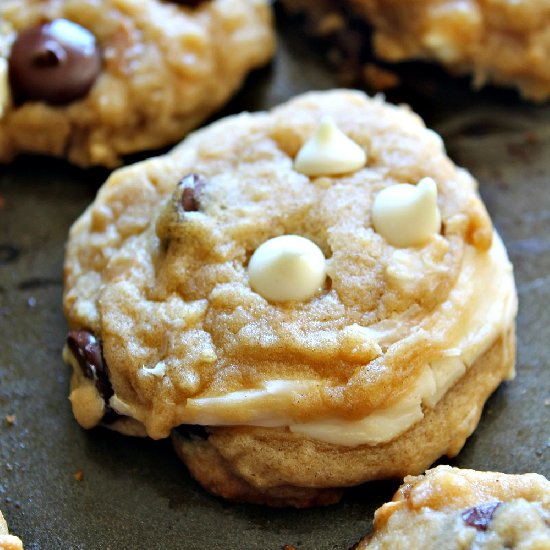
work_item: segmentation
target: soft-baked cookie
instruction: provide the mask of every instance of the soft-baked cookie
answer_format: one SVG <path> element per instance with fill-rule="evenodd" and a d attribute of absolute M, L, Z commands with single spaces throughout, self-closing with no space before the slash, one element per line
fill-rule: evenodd
<path fill-rule="evenodd" d="M 71 329 L 63 357 L 74 367 L 70 398 L 77 421 L 87 429 L 102 423 L 125 433 L 161 438 L 173 434 L 176 449 L 195 477 L 211 491 L 231 499 L 300 506 L 337 501 L 343 488 L 373 479 L 420 473 L 442 454 L 456 455 L 477 424 L 484 402 L 502 380 L 514 375 L 516 298 L 511 263 L 479 197 L 473 177 L 447 159 L 441 139 L 407 108 L 393 106 L 355 91 L 338 91 L 305 94 L 267 113 L 245 114 L 225 119 L 191 135 L 169 154 L 113 172 L 93 203 L 71 229 L 66 254 L 64 308 Z"/>
<path fill-rule="evenodd" d="M 512 475 L 493 472 L 482 472 L 440 466 L 417 477 L 407 477 L 391 502 L 385 504 L 375 512 L 374 529 L 372 534 L 356 546 L 356 550 L 407 550 L 412 549 L 435 550 L 443 548 L 447 550 L 501 550 L 508 549 L 541 550 L 550 548 L 550 482 L 539 474 Z"/>
<path fill-rule="evenodd" d="M 23 550 L 22 542 L 18 537 L 9 534 L 8 527 L 6 522 L 0 510 L 0 550 Z"/>
<path fill-rule="evenodd" d="M 114 166 L 120 163 L 123 155 L 160 147 L 174 142 L 203 121 L 236 91 L 249 71 L 267 62 L 273 53 L 274 42 L 269 1 L 265 0 L 220 0 L 188 1 L 151 0 L 69 0 L 63 1 L 1 0 L 0 5 L 0 162 L 7 162 L 20 152 L 44 154 L 68 158 L 71 162 L 83 166 L 95 165 Z"/>
<path fill-rule="evenodd" d="M 437 61 L 456 74 L 471 74 L 474 86 L 478 88 L 488 83 L 517 87 L 525 98 L 541 102 L 550 96 L 550 69 L 547 60 L 550 55 L 550 3 L 537 0 L 462 0 L 426 0 L 422 1 L 388 0 L 347 0 L 340 2 L 333 0 L 281 0 L 289 10 L 296 12 L 306 11 L 317 29 L 317 34 L 336 36 L 346 52 L 352 46 L 351 54 L 357 56 L 359 52 L 357 31 L 348 29 L 350 19 L 358 16 L 368 21 L 372 28 L 372 42 L 375 53 L 380 59 L 391 62 L 423 59 Z M 362 39 L 366 42 L 371 39 L 370 33 L 365 32 Z"/>

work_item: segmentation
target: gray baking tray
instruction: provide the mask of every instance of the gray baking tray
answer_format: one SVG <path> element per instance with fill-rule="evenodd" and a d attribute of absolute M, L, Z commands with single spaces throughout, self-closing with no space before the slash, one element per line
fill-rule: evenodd
<path fill-rule="evenodd" d="M 0 505 L 14 532 L 23 538 L 27 549 L 172 549 L 279 549 L 291 544 L 300 550 L 347 549 L 369 531 L 374 510 L 393 495 L 397 481 L 371 483 L 350 491 L 339 505 L 313 510 L 272 509 L 227 503 L 204 492 L 189 476 L 167 442 L 128 438 L 102 429 L 84 431 L 74 422 L 67 399 L 69 372 L 60 359 L 67 328 L 61 310 L 63 248 L 69 226 L 93 199 L 108 172 L 101 170 L 82 171 L 59 161 L 30 157 L 0 168 Z M 537 471 L 549 477 L 550 340 L 550 105 L 534 106 L 520 101 L 514 93 L 495 90 L 471 92 L 465 79 L 451 79 L 438 70 L 412 65 L 400 68 L 403 84 L 389 99 L 409 102 L 445 139 L 450 156 L 477 176 L 483 197 L 515 265 L 519 296 L 517 380 L 502 385 L 488 402 L 479 427 L 452 465 L 509 472 Z M 279 16 L 280 46 L 272 66 L 253 75 L 224 113 L 267 108 L 303 91 L 336 87 L 339 83 L 320 53 L 302 35 L 299 24 Z"/>

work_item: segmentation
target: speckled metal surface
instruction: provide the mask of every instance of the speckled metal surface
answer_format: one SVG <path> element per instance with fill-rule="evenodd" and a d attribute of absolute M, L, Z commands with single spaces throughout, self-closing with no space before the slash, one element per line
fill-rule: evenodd
<path fill-rule="evenodd" d="M 64 548 L 107 549 L 147 548 L 280 549 L 287 543 L 301 550 L 347 549 L 369 531 L 374 509 L 393 495 L 397 482 L 372 483 L 350 491 L 340 504 L 328 508 L 298 511 L 229 504 L 208 495 L 190 478 L 166 441 L 155 442 L 124 437 L 101 429 L 85 432 L 74 423 L 67 398 L 69 373 L 59 356 L 67 330 L 61 311 L 63 246 L 69 226 L 94 197 L 107 172 L 78 170 L 58 161 L 25 158 L 8 167 L 0 167 L 0 505 L 14 532 L 22 537 L 27 548 Z M 501 386 L 487 405 L 479 427 L 453 465 L 511 472 L 537 471 L 550 476 L 549 444 L 550 376 L 550 105 L 535 107 L 519 101 L 514 94 L 491 90 L 480 93 L 470 92 L 465 82 L 449 79 L 437 71 L 419 75 L 413 66 L 403 69 L 404 85 L 390 99 L 407 100 L 444 136 L 451 156 L 477 176 L 486 204 L 507 245 L 515 267 L 520 300 L 517 379 Z M 225 113 L 266 108 L 305 90 L 332 88 L 338 82 L 293 22 L 282 19 L 280 51 L 272 67 L 253 76 Z"/>

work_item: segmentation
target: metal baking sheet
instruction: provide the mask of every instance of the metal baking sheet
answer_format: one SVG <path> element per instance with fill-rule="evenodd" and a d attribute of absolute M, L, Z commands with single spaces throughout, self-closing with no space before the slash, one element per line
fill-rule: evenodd
<path fill-rule="evenodd" d="M 351 490 L 339 505 L 313 510 L 272 509 L 256 506 L 231 504 L 206 494 L 189 476 L 168 443 L 129 438 L 101 429 L 85 432 L 74 422 L 67 399 L 69 370 L 62 362 L 60 353 L 67 329 L 61 310 L 63 248 L 69 226 L 93 198 L 108 172 L 100 170 L 83 171 L 56 160 L 26 157 L 0 169 L 0 505 L 12 528 L 29 549 L 105 549 L 148 548 L 278 549 L 291 544 L 300 550 L 347 549 L 369 531 L 374 510 L 392 496 L 398 482 L 376 482 Z M 481 192 L 514 262 L 519 295 L 517 380 L 502 385 L 487 403 L 480 425 L 452 465 L 512 472 L 537 471 L 549 476 L 550 345 L 550 105 L 534 106 L 520 101 L 514 93 L 495 90 L 471 92 L 465 79 L 451 79 L 439 71 L 410 65 L 401 70 L 403 85 L 388 99 L 408 102 L 445 138 L 450 155 L 479 179 Z M 320 53 L 304 38 L 297 23 L 280 17 L 280 46 L 272 66 L 253 75 L 224 113 L 267 108 L 303 91 L 336 87 L 339 83 Z"/>

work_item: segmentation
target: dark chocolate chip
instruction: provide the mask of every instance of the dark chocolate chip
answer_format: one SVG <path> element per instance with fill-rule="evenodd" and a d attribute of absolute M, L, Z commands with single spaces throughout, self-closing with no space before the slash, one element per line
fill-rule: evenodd
<path fill-rule="evenodd" d="M 15 100 L 19 103 L 27 100 L 42 101 L 53 104 L 66 104 L 81 98 L 87 94 L 100 74 L 102 63 L 100 50 L 95 37 L 90 31 L 75 23 L 65 19 L 57 19 L 28 29 L 18 35 L 13 45 L 9 60 L 9 78 Z"/>
<path fill-rule="evenodd" d="M 204 426 L 198 425 L 190 425 L 184 424 L 177 427 L 176 430 L 183 438 L 191 440 L 192 439 L 197 439 L 208 440 L 209 435 Z"/>
<path fill-rule="evenodd" d="M 488 525 L 491 521 L 496 510 L 502 503 L 499 501 L 483 504 L 468 509 L 463 512 L 461 516 L 464 522 L 480 531 L 486 531 Z"/>
<path fill-rule="evenodd" d="M 198 211 L 200 207 L 200 196 L 206 184 L 205 178 L 199 174 L 191 173 L 182 178 L 178 184 L 182 191 L 180 202 L 182 208 L 186 212 Z"/>
<path fill-rule="evenodd" d="M 77 361 L 85 377 L 94 381 L 98 391 L 106 403 L 114 393 L 108 376 L 105 362 L 103 357 L 101 345 L 94 335 L 87 331 L 70 331 L 67 338 L 67 344 Z"/>

